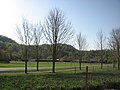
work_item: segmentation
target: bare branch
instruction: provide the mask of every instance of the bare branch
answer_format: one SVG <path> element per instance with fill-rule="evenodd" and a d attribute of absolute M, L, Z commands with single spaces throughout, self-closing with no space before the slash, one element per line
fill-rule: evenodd
<path fill-rule="evenodd" d="M 102 50 L 104 49 L 106 44 L 105 45 L 106 39 L 106 38 L 102 31 L 102 30 L 97 33 L 97 38 L 98 42 L 97 40 L 98 47 L 101 51 Z"/>
<path fill-rule="evenodd" d="M 47 40 L 52 44 L 56 42 L 59 43 L 63 43 L 69 40 L 72 36 L 73 32 L 71 28 L 71 26 L 72 28 L 71 23 L 67 22 L 65 22 L 65 18 L 63 14 L 61 13 L 63 12 L 58 9 L 53 9 L 55 10 L 51 10 L 49 15 L 46 19 L 46 22 L 44 26 L 44 33 Z"/>
<path fill-rule="evenodd" d="M 28 53 L 28 45 L 30 45 L 33 38 L 32 35 L 32 31 L 33 29 L 32 24 L 30 24 L 24 17 L 22 20 L 22 24 L 18 26 L 17 24 L 16 31 L 16 32 L 21 42 L 24 46 L 25 48 L 24 47 L 25 51 L 24 49 L 25 55 L 24 54 L 25 63 L 25 73 L 27 73 L 27 67 Z"/>
<path fill-rule="evenodd" d="M 79 51 L 82 50 L 86 49 L 88 46 L 86 39 L 86 37 L 84 36 L 82 36 L 81 31 L 77 36 L 76 41 L 77 39 L 77 44 L 79 48 Z"/>
<path fill-rule="evenodd" d="M 34 24 L 33 33 L 33 42 L 35 45 L 39 45 L 42 38 L 43 28 L 41 24 L 38 25 L 37 23 L 35 26 Z"/>
<path fill-rule="evenodd" d="M 52 46 L 53 50 L 52 48 L 53 56 L 53 73 L 55 70 L 55 62 L 57 57 L 56 56 L 58 43 L 64 43 L 68 41 L 69 41 L 73 34 L 72 31 L 71 26 L 72 28 L 71 23 L 67 22 L 66 21 L 64 14 L 60 10 L 55 8 L 56 9 L 51 10 L 47 18 L 46 17 L 46 21 L 44 25 L 44 34 L 46 38 L 49 42 L 50 43 L 51 43 L 53 47 Z"/>
<path fill-rule="evenodd" d="M 111 49 L 117 52 L 117 57 L 118 65 L 118 69 L 120 69 L 120 28 L 116 29 L 113 29 L 111 32 L 109 40 L 109 45 Z"/>
<path fill-rule="evenodd" d="M 22 44 L 27 45 L 29 45 L 31 42 L 33 38 L 32 36 L 32 32 L 31 32 L 33 28 L 32 24 L 28 22 L 24 17 L 22 20 L 22 24 L 21 25 L 17 25 L 16 27 L 16 31 L 17 35 L 20 40 Z"/>

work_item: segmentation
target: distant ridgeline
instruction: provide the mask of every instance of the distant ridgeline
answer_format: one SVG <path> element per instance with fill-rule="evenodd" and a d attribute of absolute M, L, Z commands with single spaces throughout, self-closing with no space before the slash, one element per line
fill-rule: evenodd
<path fill-rule="evenodd" d="M 60 44 L 60 42 L 57 46 L 57 54 L 56 52 L 57 56 L 56 55 L 57 59 L 57 60 L 64 61 L 70 61 L 75 60 L 73 61 L 78 61 L 80 57 L 80 53 L 82 53 L 82 60 L 86 62 L 87 61 L 91 61 L 89 60 L 95 61 L 96 59 L 98 63 L 100 60 L 100 56 L 98 55 L 101 55 L 100 52 L 101 54 L 100 50 L 83 51 L 79 51 L 74 47 L 72 45 L 64 44 Z M 13 40 L 7 37 L 0 35 L 0 62 L 4 61 L 8 62 L 9 60 L 13 60 L 15 61 L 20 60 L 24 60 L 25 51 L 24 49 L 24 45 L 19 44 Z M 41 44 L 43 45 L 39 45 L 39 60 L 52 60 L 52 45 L 50 44 Z M 35 60 L 36 58 L 36 46 L 34 45 L 29 45 L 28 53 L 27 57 L 28 55 L 28 59 L 29 61 L 31 60 Z M 109 50 L 103 50 L 104 56 L 104 60 L 105 64 L 107 62 L 112 62 L 112 58 L 111 51 Z"/>
<path fill-rule="evenodd" d="M 7 36 L 0 35 L 0 43 L 2 41 L 3 42 L 16 43 L 15 41 L 10 38 L 6 37 Z"/>
<path fill-rule="evenodd" d="M 24 55 L 23 57 L 24 53 L 24 45 L 21 45 L 16 42 L 13 40 L 5 36 L 0 35 L 0 61 L 7 60 L 5 61 L 12 60 L 23 59 Z M 74 59 L 75 55 L 77 54 L 78 50 L 76 50 L 73 46 L 65 44 L 58 44 L 58 50 L 57 55 L 58 59 Z M 51 45 L 49 44 L 41 44 L 43 45 L 39 45 L 39 54 L 40 52 L 39 58 L 42 59 L 52 59 Z M 34 45 L 30 45 L 28 50 L 28 54 L 29 60 L 31 59 L 35 59 L 36 57 L 36 47 Z"/>

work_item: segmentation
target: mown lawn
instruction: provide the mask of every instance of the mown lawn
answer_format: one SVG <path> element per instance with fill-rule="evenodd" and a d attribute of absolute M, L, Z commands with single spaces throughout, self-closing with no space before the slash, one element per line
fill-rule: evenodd
<path fill-rule="evenodd" d="M 24 74 L 4 74 L 0 75 L 0 90 L 84 90 L 85 88 L 85 72 L 79 73 L 62 73 L 58 72 L 60 73 L 40 73 L 32 74 L 34 73 Z M 117 90 L 120 90 L 120 72 L 116 70 L 109 70 L 109 72 L 103 71 L 101 71 L 89 72 L 88 77 L 88 86 L 89 90 L 104 90 L 106 88 L 108 89 L 113 88 Z"/>
<path fill-rule="evenodd" d="M 0 63 L 0 68 L 4 68 L 13 67 L 24 67 L 24 62 L 11 62 L 9 63 Z M 56 62 L 56 67 L 62 67 L 66 66 L 73 67 L 79 67 L 79 63 L 77 62 Z M 39 62 L 39 67 L 52 67 L 52 62 Z M 90 63 L 92 64 L 88 63 L 82 63 L 82 67 L 89 66 L 96 66 L 100 67 L 100 63 Z M 36 67 L 36 62 L 28 62 L 28 67 Z M 109 66 L 107 65 L 112 66 L 112 64 L 111 64 L 104 64 L 104 66 Z"/>
<path fill-rule="evenodd" d="M 79 63 L 77 62 L 56 62 L 56 64 L 55 71 L 58 72 L 62 72 L 69 73 L 67 72 L 73 73 L 77 73 L 75 72 L 79 73 L 80 71 L 80 73 L 85 71 L 86 67 L 87 66 L 88 66 L 89 72 L 100 71 L 107 71 L 113 69 L 112 64 L 105 64 L 103 65 L 103 69 L 101 69 L 100 63 L 90 63 L 92 64 L 88 63 L 82 63 L 82 70 L 79 69 Z M 18 72 L 22 73 L 26 72 L 24 70 L 24 62 L 11 62 L 9 63 L 0 63 L 0 68 L 7 68 L 5 69 L 0 69 L 0 74 L 5 73 L 20 73 Z M 28 73 L 31 72 L 35 73 L 44 72 L 52 72 L 52 62 L 40 62 L 39 65 L 39 72 L 36 72 L 36 62 L 28 62 Z"/>

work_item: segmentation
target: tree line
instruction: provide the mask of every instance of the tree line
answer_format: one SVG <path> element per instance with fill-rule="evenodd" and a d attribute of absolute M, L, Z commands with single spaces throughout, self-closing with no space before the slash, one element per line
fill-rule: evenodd
<path fill-rule="evenodd" d="M 81 69 L 82 60 L 85 59 L 89 60 L 90 59 L 97 59 L 101 64 L 101 68 L 102 70 L 103 63 L 106 62 L 111 62 L 113 63 L 113 67 L 115 67 L 115 64 L 118 63 L 118 69 L 120 69 L 120 28 L 112 30 L 109 37 L 107 39 L 104 34 L 103 31 L 99 31 L 97 34 L 97 39 L 96 43 L 97 43 L 98 50 L 85 51 L 88 46 L 87 40 L 85 36 L 80 32 L 76 35 L 74 35 L 74 33 L 71 22 L 66 20 L 64 13 L 60 10 L 56 8 L 52 10 L 51 10 L 45 20 L 43 24 L 40 23 L 34 24 L 30 22 L 26 19 L 23 16 L 22 23 L 16 26 L 16 33 L 20 41 L 20 47 L 18 51 L 20 51 L 18 56 L 17 57 L 20 55 L 21 58 L 25 60 L 25 73 L 27 73 L 27 63 L 30 57 L 33 58 L 35 58 L 37 62 L 37 71 L 39 70 L 38 65 L 39 67 L 39 59 L 43 58 L 41 57 L 48 58 L 49 55 L 49 58 L 52 59 L 53 65 L 52 73 L 53 72 L 55 72 L 55 63 L 58 58 L 60 58 L 60 59 L 64 57 L 65 60 L 67 58 L 72 59 L 78 59 L 80 68 Z M 64 43 L 68 43 L 74 36 L 76 36 L 76 40 L 75 40 L 77 47 L 79 48 L 72 51 L 65 51 L 65 47 L 67 47 L 67 50 L 69 46 Z M 40 45 L 42 40 L 46 40 L 48 44 Z M 45 48 L 43 50 L 42 46 L 43 47 Z M 44 47 L 45 45 L 48 47 Z M 107 48 L 106 46 L 107 43 Z"/>

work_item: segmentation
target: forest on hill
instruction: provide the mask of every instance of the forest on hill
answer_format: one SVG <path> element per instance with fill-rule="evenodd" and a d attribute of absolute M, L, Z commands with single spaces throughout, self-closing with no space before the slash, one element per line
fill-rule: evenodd
<path fill-rule="evenodd" d="M 6 37 L 7 36 L 0 35 L 0 40 L 1 44 L 3 42 L 13 43 L 17 43 L 15 41 L 10 38 Z"/>
<path fill-rule="evenodd" d="M 0 35 L 0 60 L 4 59 L 15 60 L 21 60 L 19 59 L 23 60 L 24 58 L 24 45 L 21 45 L 17 43 L 13 40 L 7 37 L 3 36 Z M 57 54 L 57 59 L 62 60 L 79 60 L 79 50 L 75 49 L 73 46 L 65 44 L 58 44 L 57 51 L 58 51 Z M 48 44 L 41 44 L 43 45 L 39 45 L 39 60 L 42 59 L 40 60 L 47 59 L 52 59 L 52 45 Z M 100 50 L 93 50 L 89 51 L 81 51 L 82 53 L 82 60 L 86 60 L 88 61 L 92 59 L 95 60 L 97 60 L 97 62 L 100 62 Z M 105 63 L 112 63 L 113 61 L 113 55 L 110 54 L 112 54 L 110 50 L 103 50 L 104 52 L 104 56 L 103 58 Z M 29 60 L 34 59 L 36 59 L 36 48 L 35 50 L 36 46 L 34 45 L 29 45 L 28 54 Z"/>

